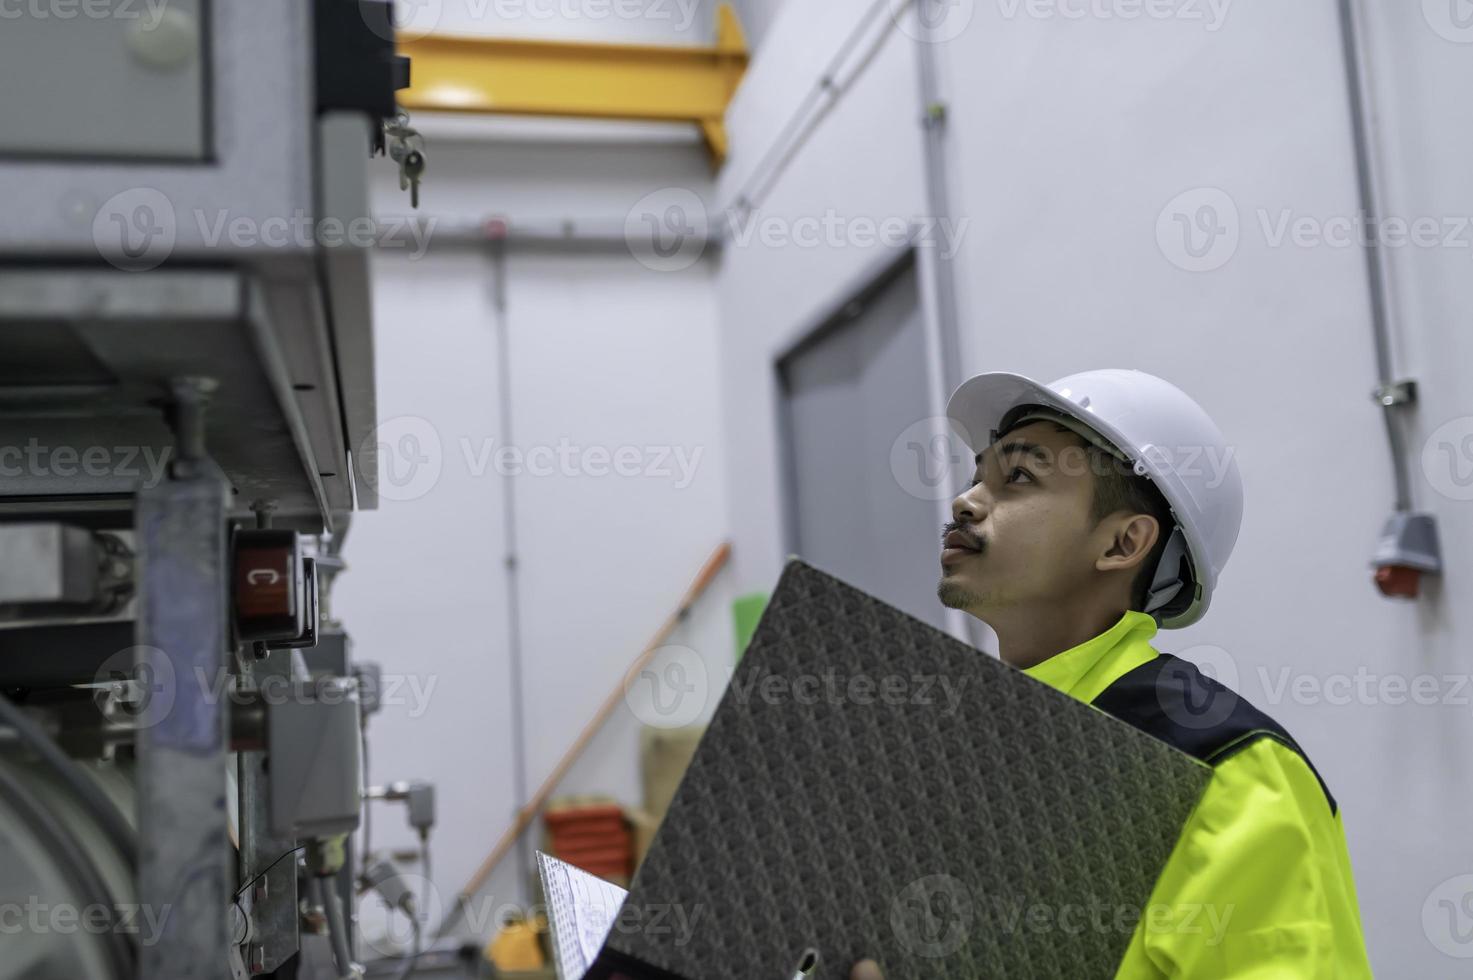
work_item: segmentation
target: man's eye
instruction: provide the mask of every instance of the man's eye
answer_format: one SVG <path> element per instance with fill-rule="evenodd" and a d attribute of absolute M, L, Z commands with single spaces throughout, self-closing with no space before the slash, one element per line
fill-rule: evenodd
<path fill-rule="evenodd" d="M 1009 483 L 1014 474 L 1021 473 L 1027 476 L 1031 482 L 1035 479 L 1030 472 L 1021 467 L 1014 467 L 1009 474 Z"/>

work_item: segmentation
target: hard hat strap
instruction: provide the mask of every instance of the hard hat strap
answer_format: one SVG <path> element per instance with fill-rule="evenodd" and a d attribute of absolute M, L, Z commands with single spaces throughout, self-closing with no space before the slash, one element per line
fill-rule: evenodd
<path fill-rule="evenodd" d="M 1182 563 L 1188 557 L 1184 534 L 1179 525 L 1174 525 L 1150 586 L 1143 611 L 1153 613 L 1163 608 L 1185 587 L 1188 577 L 1182 569 Z"/>

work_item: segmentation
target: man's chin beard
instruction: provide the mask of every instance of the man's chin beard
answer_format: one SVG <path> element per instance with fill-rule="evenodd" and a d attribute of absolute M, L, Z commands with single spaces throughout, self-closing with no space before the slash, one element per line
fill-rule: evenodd
<path fill-rule="evenodd" d="M 963 586 L 943 578 L 938 585 L 937 592 L 938 599 L 945 607 L 965 610 L 975 605 L 978 600 L 978 596 Z"/>

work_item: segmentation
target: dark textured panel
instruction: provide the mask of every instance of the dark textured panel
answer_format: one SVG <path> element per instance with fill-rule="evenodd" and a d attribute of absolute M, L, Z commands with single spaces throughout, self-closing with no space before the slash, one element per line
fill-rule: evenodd
<path fill-rule="evenodd" d="M 857 957 L 877 956 L 890 980 L 945 978 L 1112 978 L 1142 908 L 1211 772 L 1184 754 L 987 656 L 800 561 L 788 567 L 651 848 L 594 975 L 675 976 L 698 980 L 788 980 L 805 948 L 819 951 L 818 979 L 842 980 Z M 871 679 L 872 694 L 849 684 L 855 677 Z"/>

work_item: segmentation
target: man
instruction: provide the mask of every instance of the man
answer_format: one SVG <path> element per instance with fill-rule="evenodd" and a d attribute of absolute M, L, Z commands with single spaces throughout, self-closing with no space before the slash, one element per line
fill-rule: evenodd
<path fill-rule="evenodd" d="M 938 598 L 992 626 L 1004 661 L 1213 765 L 1214 776 L 1177 843 L 1132 934 L 1116 977 L 1222 980 L 1369 977 L 1355 890 L 1338 807 L 1300 747 L 1272 719 L 1186 661 L 1159 653 L 1148 644 L 1159 628 L 1180 628 L 1201 619 L 1239 532 L 1243 488 L 1232 449 L 1200 405 L 1167 381 L 1134 370 L 1102 370 L 1073 375 L 1046 385 L 1009 373 L 980 374 L 957 389 L 947 408 L 953 426 L 977 454 L 973 483 L 952 502 L 953 521 L 944 528 Z M 854 967 L 853 980 L 879 980 L 879 965 L 867 960 Z"/>

